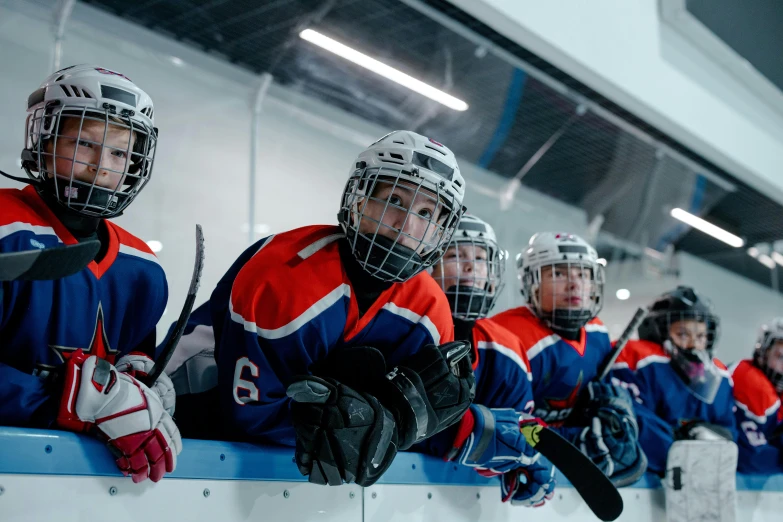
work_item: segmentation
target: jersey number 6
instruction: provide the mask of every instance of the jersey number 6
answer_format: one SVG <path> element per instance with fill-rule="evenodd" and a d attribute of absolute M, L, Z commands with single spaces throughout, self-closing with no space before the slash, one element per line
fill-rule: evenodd
<path fill-rule="evenodd" d="M 249 369 L 250 375 L 254 378 L 258 378 L 259 374 L 259 370 L 257 366 L 246 357 L 242 357 L 237 362 L 235 367 L 233 383 L 234 383 L 233 392 L 233 397 L 236 403 L 242 406 L 250 402 L 259 400 L 259 390 L 253 382 L 242 378 L 243 373 L 246 368 Z M 247 393 L 240 396 L 239 389 L 245 390 Z"/>

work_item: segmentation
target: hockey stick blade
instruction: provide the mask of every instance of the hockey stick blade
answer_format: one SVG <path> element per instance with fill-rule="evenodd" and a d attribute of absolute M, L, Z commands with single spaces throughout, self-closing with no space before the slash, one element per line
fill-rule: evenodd
<path fill-rule="evenodd" d="M 575 446 L 557 433 L 550 429 L 538 424 L 530 424 L 520 428 L 528 443 L 551 462 L 571 483 L 594 514 L 602 521 L 609 522 L 618 518 L 623 512 L 623 501 L 619 492 L 608 477 L 586 456 Z"/>
<path fill-rule="evenodd" d="M 25 281 L 40 280 L 54 280 L 66 277 L 77 273 L 84 269 L 96 257 L 101 245 L 100 240 L 90 240 L 81 243 L 27 251 L 4 253 L 0 254 L 0 281 L 10 281 L 21 280 Z"/>
<path fill-rule="evenodd" d="M 149 388 L 154 384 L 164 369 L 173 354 L 180 339 L 191 314 L 199 286 L 204 264 L 204 239 L 201 225 L 196 224 L 196 252 L 194 268 L 189 290 L 182 310 L 171 334 L 152 370 L 143 381 Z"/>
<path fill-rule="evenodd" d="M 621 335 L 616 342 L 613 350 L 604 361 L 598 371 L 596 380 L 600 382 L 606 378 L 619 355 L 633 334 L 648 314 L 647 310 L 643 308 L 638 308 L 631 320 Z"/>

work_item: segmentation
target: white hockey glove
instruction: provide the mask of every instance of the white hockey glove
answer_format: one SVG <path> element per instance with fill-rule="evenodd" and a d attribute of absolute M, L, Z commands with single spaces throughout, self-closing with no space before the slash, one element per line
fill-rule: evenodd
<path fill-rule="evenodd" d="M 136 379 L 141 380 L 147 376 L 154 366 L 154 362 L 150 357 L 143 353 L 137 352 L 132 352 L 115 361 L 115 366 L 117 371 L 128 374 Z M 165 372 L 162 372 L 151 389 L 158 394 L 165 410 L 173 417 L 175 409 L 176 394 L 173 382 Z"/>
<path fill-rule="evenodd" d="M 173 420 L 163 407 L 160 397 L 135 378 L 119 371 L 107 361 L 93 356 L 88 357 L 79 349 L 67 361 L 64 388 L 57 423 L 60 427 L 74 431 L 89 431 L 96 427 L 106 439 L 120 469 L 126 476 L 130 474 L 134 482 L 140 482 L 148 478 L 155 482 L 159 481 L 165 473 L 174 471 L 178 455 L 183 447 L 179 431 Z"/>

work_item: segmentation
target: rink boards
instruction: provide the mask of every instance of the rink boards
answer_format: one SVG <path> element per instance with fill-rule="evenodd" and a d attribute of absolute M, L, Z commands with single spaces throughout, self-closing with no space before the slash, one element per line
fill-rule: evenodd
<path fill-rule="evenodd" d="M 119 474 L 108 452 L 98 440 L 72 433 L 0 427 L 0 522 L 40 520 L 122 522 L 126 521 L 185 520 L 191 522 L 332 520 L 345 522 L 376 521 L 426 521 L 523 520 L 528 521 L 597 520 L 568 483 L 559 477 L 555 499 L 545 507 L 534 509 L 515 508 L 501 503 L 498 482 L 484 478 L 469 469 L 416 453 L 401 453 L 379 483 L 366 489 L 351 485 L 336 487 L 315 486 L 305 482 L 292 462 L 293 451 L 287 448 L 259 447 L 247 444 L 186 440 L 176 472 L 157 484 L 136 484 Z M 744 522 L 779 521 L 783 510 L 783 476 L 738 476 L 738 520 Z M 643 522 L 665 520 L 663 490 L 657 477 L 647 475 L 632 487 L 620 490 L 626 505 L 620 520 Z"/>

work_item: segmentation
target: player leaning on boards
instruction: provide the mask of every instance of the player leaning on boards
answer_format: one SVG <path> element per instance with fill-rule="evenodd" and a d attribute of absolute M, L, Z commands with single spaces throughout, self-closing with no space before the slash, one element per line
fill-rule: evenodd
<path fill-rule="evenodd" d="M 338 214 L 339 226 L 308 226 L 265 238 L 246 250 L 223 277 L 207 303 L 195 311 L 170 368 L 179 365 L 188 391 L 202 391 L 211 385 L 201 382 L 209 363 L 208 324 L 213 324 L 219 410 L 225 422 L 223 437 L 295 446 L 297 467 L 314 483 L 335 485 L 351 482 L 366 486 L 375 482 L 391 463 L 398 449 L 407 448 L 457 421 L 469 406 L 474 384 L 466 343 L 453 343 L 453 326 L 447 300 L 426 270 L 440 259 L 462 215 L 465 184 L 453 153 L 440 143 L 409 131 L 394 131 L 371 145 L 353 161 Z M 196 400 L 207 401 L 211 392 L 193 394 Z M 195 406 L 193 416 L 203 415 Z"/>
<path fill-rule="evenodd" d="M 174 390 L 170 380 L 163 375 L 151 390 L 137 379 L 151 369 L 155 346 L 155 327 L 165 308 L 168 290 L 164 272 L 145 243 L 107 219 L 121 215 L 150 179 L 157 140 L 152 99 L 124 75 L 101 67 L 81 65 L 64 68 L 48 77 L 28 98 L 26 136 L 21 165 L 30 178 L 11 178 L 31 184 L 23 190 L 0 189 L 0 252 L 14 252 L 98 239 L 102 245 L 94 261 L 74 275 L 51 281 L 3 281 L 0 304 L 0 424 L 91 432 L 107 440 L 121 470 L 136 482 L 149 478 L 154 481 L 174 470 L 181 445 L 179 432 L 171 417 L 174 411 Z"/>
<path fill-rule="evenodd" d="M 471 360 L 476 379 L 476 398 L 468 411 L 457 425 L 425 441 L 429 453 L 458 459 L 461 464 L 476 468 L 484 476 L 500 475 L 502 500 L 524 506 L 541 506 L 554 495 L 554 467 L 528 444 L 519 427 L 527 423 L 538 423 L 530 414 L 534 404 L 529 360 L 517 337 L 487 317 L 503 289 L 506 255 L 498 244 L 495 232 L 489 224 L 473 215 L 464 215 L 443 258 L 434 266 L 432 274 L 448 298 L 455 326 L 455 338 L 472 342 Z"/>
<path fill-rule="evenodd" d="M 736 412 L 739 450 L 738 471 L 745 473 L 774 474 L 783 472 L 783 413 L 781 409 L 781 396 L 783 396 L 783 318 L 776 318 L 761 327 L 755 346 L 752 359 L 746 359 L 734 364 L 730 369 L 734 384 L 734 396 L 737 408 Z"/>
<path fill-rule="evenodd" d="M 517 263 L 523 295 L 528 304 L 494 316 L 492 320 L 515 334 L 519 339 L 529 358 L 533 377 L 534 415 L 542 419 L 583 452 L 618 486 L 634 483 L 646 470 L 646 460 L 637 440 L 638 434 L 632 400 L 626 391 L 612 385 L 595 381 L 599 366 L 611 352 L 611 343 L 606 329 L 597 316 L 603 305 L 604 271 L 594 248 L 574 234 L 545 232 L 533 235 L 519 255 Z"/>
<path fill-rule="evenodd" d="M 666 471 L 668 453 L 675 440 L 712 440 L 719 439 L 736 440 L 731 378 L 725 366 L 711 354 L 718 334 L 718 321 L 709 302 L 689 287 L 680 286 L 674 290 L 663 294 L 650 305 L 648 314 L 638 329 L 639 341 L 629 341 L 612 367 L 612 381 L 629 389 L 638 404 L 636 408 L 640 431 L 639 440 L 649 460 L 649 470 L 662 474 Z"/>

